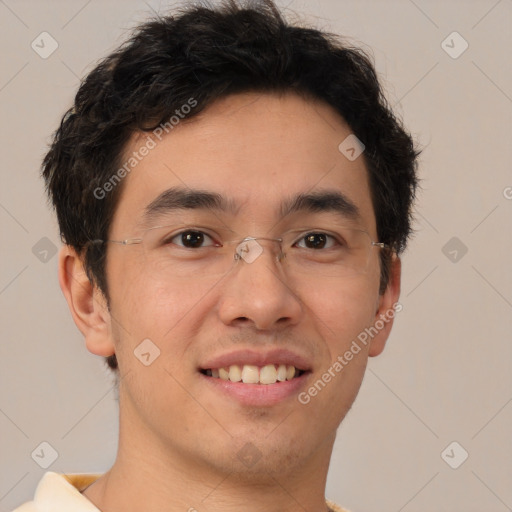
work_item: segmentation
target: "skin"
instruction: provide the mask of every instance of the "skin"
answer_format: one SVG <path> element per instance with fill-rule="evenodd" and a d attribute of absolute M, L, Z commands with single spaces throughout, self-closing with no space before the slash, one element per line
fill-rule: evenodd
<path fill-rule="evenodd" d="M 222 394 L 213 392 L 197 371 L 204 358 L 240 348 L 259 350 L 280 347 L 296 350 L 307 357 L 312 370 L 302 391 L 318 380 L 338 356 L 344 354 L 358 334 L 372 325 L 398 301 L 400 285 L 400 260 L 394 256 L 389 284 L 380 296 L 378 250 L 372 250 L 368 271 L 355 277 L 335 280 L 306 278 L 287 283 L 274 265 L 269 249 L 253 264 L 242 264 L 222 279 L 168 282 L 146 265 L 140 246 L 109 245 L 106 268 L 110 297 L 110 310 L 101 293 L 88 282 L 79 258 L 70 246 L 60 251 L 60 282 L 74 319 L 85 338 L 87 350 L 102 357 L 116 353 L 120 370 L 120 431 L 117 457 L 113 467 L 83 493 L 104 512 L 204 510 L 211 511 L 326 511 L 324 494 L 328 467 L 337 429 L 358 393 L 368 358 L 382 352 L 393 322 L 389 322 L 307 405 L 300 404 L 295 395 L 269 407 L 246 406 Z M 176 126 L 124 180 L 122 195 L 111 226 L 110 238 L 117 240 L 139 235 L 143 209 L 162 192 L 177 185 L 220 193 L 237 205 L 238 213 L 219 213 L 221 220 L 240 236 L 279 236 L 280 229 L 301 223 L 303 214 L 281 220 L 277 210 L 282 201 L 293 195 L 325 188 L 342 192 L 360 209 L 360 225 L 377 241 L 375 216 L 370 197 L 366 167 L 362 156 L 351 162 L 340 153 L 337 147 L 352 131 L 330 106 L 288 93 L 284 95 L 245 93 L 217 101 L 201 114 Z M 134 355 L 133 350 L 147 337 L 160 348 L 161 354 L 150 366 L 144 366 Z M 260 459 L 248 468 L 236 455 L 248 441 L 259 451 Z M 126 156 L 139 148 L 147 134 L 134 136 L 126 149 Z M 323 225 L 332 218 L 332 213 L 317 218 Z"/>

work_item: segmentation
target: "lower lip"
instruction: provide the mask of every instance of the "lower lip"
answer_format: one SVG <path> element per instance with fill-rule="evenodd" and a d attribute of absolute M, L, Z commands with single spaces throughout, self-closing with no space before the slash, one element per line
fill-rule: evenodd
<path fill-rule="evenodd" d="M 274 384 L 245 384 L 241 382 L 233 382 L 200 374 L 207 384 L 211 386 L 217 391 L 222 392 L 231 398 L 233 398 L 243 405 L 248 406 L 258 406 L 262 407 L 275 405 L 289 398 L 298 394 L 300 389 L 305 386 L 305 382 L 310 372 L 306 372 L 299 376 L 289 381 L 277 382 Z"/>

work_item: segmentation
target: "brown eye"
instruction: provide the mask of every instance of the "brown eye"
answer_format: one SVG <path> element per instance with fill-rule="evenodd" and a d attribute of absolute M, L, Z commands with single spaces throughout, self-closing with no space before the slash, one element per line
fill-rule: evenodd
<path fill-rule="evenodd" d="M 325 235 L 321 234 L 310 234 L 305 237 L 305 242 L 307 247 L 315 249 L 324 248 L 327 240 Z"/>
<path fill-rule="evenodd" d="M 308 233 L 297 242 L 297 246 L 302 248 L 318 250 L 332 247 L 334 243 L 333 237 L 324 233 Z"/>
<path fill-rule="evenodd" d="M 192 231 L 188 230 L 178 234 L 171 239 L 170 242 L 171 243 L 188 248 L 198 248 L 215 245 L 211 237 L 204 233 L 200 231 Z"/>

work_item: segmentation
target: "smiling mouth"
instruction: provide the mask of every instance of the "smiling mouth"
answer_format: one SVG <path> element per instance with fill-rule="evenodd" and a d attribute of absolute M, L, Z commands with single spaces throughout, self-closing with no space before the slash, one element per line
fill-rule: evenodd
<path fill-rule="evenodd" d="M 298 369 L 295 366 L 282 364 L 268 364 L 261 367 L 253 365 L 233 365 L 216 369 L 201 369 L 200 372 L 209 377 L 220 379 L 225 381 L 238 382 L 246 384 L 260 384 L 269 385 L 292 380 L 297 378 L 304 374 L 305 370 Z"/>

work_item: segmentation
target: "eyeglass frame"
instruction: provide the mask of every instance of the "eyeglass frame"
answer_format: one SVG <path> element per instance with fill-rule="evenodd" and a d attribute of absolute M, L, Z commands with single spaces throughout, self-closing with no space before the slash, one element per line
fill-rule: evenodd
<path fill-rule="evenodd" d="M 153 230 L 174 227 L 171 225 L 160 225 L 147 228 L 141 237 L 135 237 L 118 240 L 109 239 L 105 240 L 97 239 L 91 241 L 91 243 L 96 244 L 114 243 L 122 246 L 135 245 L 143 245 L 146 233 L 147 233 Z M 279 242 L 280 246 L 280 253 L 278 257 L 278 261 L 281 262 L 286 256 L 282 246 L 284 239 L 282 238 L 255 237 L 247 236 L 239 240 L 230 240 L 224 243 L 235 244 L 236 242 L 236 247 L 234 253 L 234 261 L 239 261 L 240 259 L 244 259 L 239 253 L 239 247 L 246 242 L 262 240 Z M 392 251 L 393 250 L 392 246 L 386 243 L 374 241 L 368 231 L 360 228 L 350 227 L 346 227 L 348 229 L 366 234 L 370 243 L 369 249 L 376 247 L 379 249 Z M 190 227 L 186 230 L 176 233 L 176 236 L 187 231 L 193 231 L 202 232 L 201 228 Z M 320 228 L 317 232 L 324 234 Z M 315 233 L 314 228 L 310 233 Z M 223 243 L 219 247 L 224 247 Z"/>

